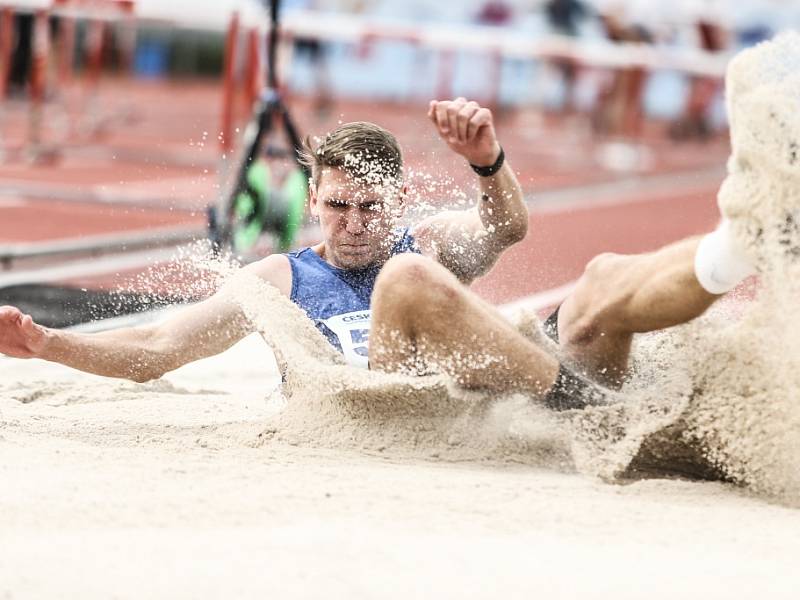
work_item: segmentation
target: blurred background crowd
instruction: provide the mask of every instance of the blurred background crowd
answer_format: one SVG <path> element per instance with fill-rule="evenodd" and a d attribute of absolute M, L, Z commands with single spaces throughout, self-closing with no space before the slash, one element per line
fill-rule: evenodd
<path fill-rule="evenodd" d="M 724 70 L 725 58 L 707 73 L 687 72 L 666 61 L 660 67 L 657 60 L 646 69 L 633 58 L 629 63 L 609 45 L 645 46 L 660 53 L 692 52 L 727 55 L 800 24 L 800 3 L 781 0 L 509 0 L 425 1 L 394 2 L 390 0 L 287 0 L 286 11 L 317 11 L 321 13 L 368 16 L 379 21 L 407 21 L 422 27 L 458 28 L 467 46 L 454 57 L 450 95 L 435 87 L 436 69 L 429 66 L 432 59 L 419 49 L 388 40 L 379 51 L 357 53 L 361 66 L 354 64 L 347 48 L 330 42 L 322 48 L 303 46 L 290 83 L 305 92 L 316 84 L 323 96 L 328 85 L 334 94 L 363 94 L 371 96 L 458 95 L 476 96 L 499 106 L 536 106 L 562 115 L 577 112 L 590 115 L 593 132 L 635 137 L 640 133 L 644 116 L 670 121 L 669 134 L 678 139 L 704 136 L 725 125 L 720 80 Z M 496 56 L 471 50 L 466 43 L 474 33 L 470 26 L 492 27 L 508 41 L 540 40 L 557 37 L 570 40 L 560 48 L 587 48 L 583 54 L 525 56 L 523 52 L 502 57 L 499 65 L 490 64 Z M 321 73 L 326 54 L 329 74 Z M 316 75 L 305 66 L 316 63 Z M 620 68 L 603 68 L 612 63 Z"/>
<path fill-rule="evenodd" d="M 454 95 L 472 96 L 501 109 L 535 105 L 547 113 L 586 115 L 594 133 L 636 138 L 647 117 L 669 121 L 669 134 L 677 139 L 703 137 L 725 125 L 720 82 L 725 66 L 691 72 L 667 60 L 660 66 L 656 57 L 684 53 L 684 65 L 696 56 L 725 55 L 800 24 L 800 3 L 783 0 L 466 0 L 282 0 L 282 14 L 287 32 L 296 32 L 282 63 L 284 83 L 291 92 L 314 95 L 320 112 L 329 108 L 333 97 L 404 101 Z M 245 26 L 266 23 L 264 3 L 259 0 L 217 0 L 208 3 L 183 0 L 139 0 L 130 3 L 136 16 L 135 38 L 125 34 L 126 20 L 120 16 L 99 34 L 81 21 L 77 26 L 71 60 L 60 57 L 79 69 L 94 61 L 107 71 L 125 68 L 141 78 L 202 76 L 219 77 L 224 67 L 225 33 L 235 10 Z M 32 78 L 34 15 L 24 9 L 49 5 L 41 0 L 20 0 L 0 3 L 15 10 L 13 43 L 9 45 L 6 94 L 27 94 Z M 612 51 L 616 45 L 649 49 L 660 54 L 646 64 Z M 557 51 L 532 52 L 529 43 L 550 39 L 562 40 Z M 59 40 L 60 19 L 54 15 L 49 22 L 53 40 Z M 121 2 L 88 0 L 87 10 Z M 475 40 L 503 40 L 503 46 L 475 45 Z M 92 44 L 100 50 L 79 53 L 80 44 Z M 359 37 L 345 34 L 355 26 L 361 27 Z M 413 31 L 423 31 L 427 38 L 413 39 Z M 448 39 L 434 48 L 425 41 Z M 238 70 L 247 69 L 240 57 Z M 65 6 L 83 4 L 64 0 Z"/>

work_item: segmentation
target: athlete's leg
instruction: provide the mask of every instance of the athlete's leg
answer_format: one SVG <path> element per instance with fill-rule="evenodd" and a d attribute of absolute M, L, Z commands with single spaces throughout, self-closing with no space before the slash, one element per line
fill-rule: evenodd
<path fill-rule="evenodd" d="M 499 391 L 522 391 L 541 397 L 551 389 L 559 373 L 559 364 L 557 360 L 518 332 L 497 310 L 470 291 L 448 270 L 432 260 L 418 255 L 404 254 L 392 258 L 384 267 L 376 283 L 372 298 L 372 329 L 370 337 L 370 368 L 393 372 L 434 367 L 448 374 L 464 387 L 488 389 Z"/>
<path fill-rule="evenodd" d="M 633 334 L 658 330 L 685 323 L 701 315 L 726 291 L 752 272 L 733 247 L 727 226 L 724 222 L 719 229 L 708 236 L 691 238 L 667 246 L 655 252 L 638 255 L 602 254 L 590 262 L 572 294 L 561 306 L 558 316 L 559 341 L 569 355 L 586 369 L 596 379 L 608 385 L 619 385 L 626 371 Z"/>

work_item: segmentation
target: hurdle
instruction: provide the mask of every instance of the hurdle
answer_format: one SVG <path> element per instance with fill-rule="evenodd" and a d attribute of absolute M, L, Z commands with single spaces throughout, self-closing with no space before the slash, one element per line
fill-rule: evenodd
<path fill-rule="evenodd" d="M 338 14 L 323 14 L 300 10 L 286 13 L 283 25 L 284 38 L 302 37 L 351 45 L 360 50 L 382 41 L 405 43 L 439 54 L 439 71 L 434 93 L 440 98 L 451 97 L 454 72 L 454 55 L 463 51 L 480 53 L 490 58 L 487 78 L 493 88 L 484 100 L 490 105 L 495 104 L 502 60 L 513 59 L 536 61 L 570 60 L 586 68 L 613 71 L 634 68 L 648 70 L 670 70 L 697 76 L 721 79 L 731 55 L 727 52 L 713 53 L 698 48 L 654 46 L 630 42 L 615 43 L 605 40 L 582 40 L 555 34 L 530 35 L 524 32 L 479 25 L 455 25 L 447 27 L 431 24 L 381 20 L 369 17 Z"/>
<path fill-rule="evenodd" d="M 64 93 L 77 80 L 73 67 L 73 58 L 78 50 L 85 54 L 85 67 L 80 80 L 83 105 L 90 103 L 96 94 L 103 65 L 103 55 L 110 23 L 119 22 L 124 25 L 119 45 L 124 69 L 130 68 L 136 41 L 135 14 L 135 0 L 0 0 L 0 101 L 7 98 L 14 33 L 14 20 L 17 15 L 32 15 L 33 25 L 31 52 L 31 67 L 29 79 L 28 125 L 26 137 L 22 144 L 21 153 L 32 162 L 50 161 L 57 158 L 60 147 L 93 137 L 96 128 L 71 122 L 67 130 L 56 140 L 48 139 L 45 115 L 46 109 L 64 101 Z M 77 49 L 76 25 L 80 21 L 87 23 L 87 33 L 84 46 Z M 50 26 L 53 19 L 59 20 L 58 35 L 54 36 Z M 65 107 L 62 111 L 70 117 Z"/>

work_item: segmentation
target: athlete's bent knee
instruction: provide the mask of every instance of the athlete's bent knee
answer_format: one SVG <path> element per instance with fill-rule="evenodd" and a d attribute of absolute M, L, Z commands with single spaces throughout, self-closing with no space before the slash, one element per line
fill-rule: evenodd
<path fill-rule="evenodd" d="M 417 254 L 409 253 L 404 253 L 390 258 L 380 271 L 376 285 L 382 285 L 404 283 L 427 278 L 432 276 L 432 273 L 439 265 L 429 258 Z"/>
<path fill-rule="evenodd" d="M 613 272 L 616 271 L 620 261 L 624 259 L 624 255 L 609 252 L 605 252 L 597 255 L 588 262 L 584 270 L 584 277 L 591 281 L 604 280 Z"/>
<path fill-rule="evenodd" d="M 613 253 L 603 253 L 593 258 L 587 265 L 569 303 L 568 310 L 564 310 L 559 323 L 559 334 L 562 344 L 585 345 L 593 342 L 600 336 L 619 334 L 624 322 L 624 312 L 629 294 L 622 277 L 626 256 Z"/>
<path fill-rule="evenodd" d="M 396 256 L 390 259 L 382 269 L 377 279 L 373 294 L 373 304 L 391 304 L 395 307 L 402 307 L 421 312 L 433 309 L 454 299 L 460 286 L 455 278 L 443 267 L 431 259 L 411 253 Z"/>

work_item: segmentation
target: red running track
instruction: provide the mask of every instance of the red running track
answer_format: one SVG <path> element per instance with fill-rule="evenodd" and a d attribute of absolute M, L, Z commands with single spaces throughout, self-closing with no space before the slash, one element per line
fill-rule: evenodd
<path fill-rule="evenodd" d="M 174 225 L 190 225 L 203 226 L 206 218 L 202 213 L 196 214 L 166 209 L 143 208 L 134 206 L 117 206 L 88 203 L 12 200 L 0 200 L 0 239 L 4 243 L 27 242 L 41 242 L 59 240 L 79 240 L 87 236 L 100 234 L 127 233 Z"/>
<path fill-rule="evenodd" d="M 542 211 L 532 207 L 528 234 L 525 240 L 512 248 L 504 255 L 490 274 L 475 283 L 474 288 L 483 297 L 494 303 L 504 303 L 535 293 L 561 286 L 578 278 L 591 258 L 602 252 L 639 253 L 653 250 L 678 239 L 705 232 L 714 227 L 718 218 L 715 188 L 708 188 L 678 195 L 664 194 L 659 190 L 649 190 L 659 194 L 648 198 L 648 190 L 643 189 L 639 200 L 609 205 L 593 205 L 589 199 L 583 207 L 565 209 L 561 211 Z"/>
<path fill-rule="evenodd" d="M 581 206 L 532 208 L 528 237 L 507 251 L 489 275 L 475 282 L 473 287 L 477 293 L 492 303 L 501 304 L 563 286 L 579 277 L 588 261 L 601 252 L 637 253 L 653 250 L 673 241 L 710 230 L 718 219 L 714 187 L 708 187 L 678 194 L 666 194 L 661 190 L 642 190 L 636 199 L 617 202 L 607 201 L 600 203 L 588 200 Z M 190 278 L 198 277 L 197 271 L 190 269 L 173 271 L 169 277 L 141 277 L 142 268 L 98 276 L 74 278 L 60 283 L 76 287 L 112 289 L 120 286 L 126 289 L 141 289 L 174 294 L 194 287 L 194 281 L 181 282 L 181 273 Z"/>

